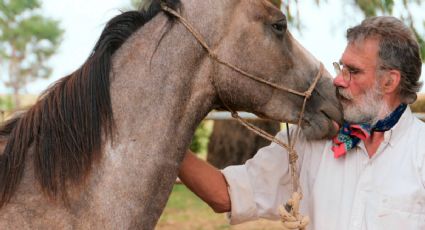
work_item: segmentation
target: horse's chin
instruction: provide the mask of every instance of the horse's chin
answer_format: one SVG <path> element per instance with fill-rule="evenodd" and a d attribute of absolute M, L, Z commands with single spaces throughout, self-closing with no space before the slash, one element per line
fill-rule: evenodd
<path fill-rule="evenodd" d="M 302 131 L 305 137 L 309 140 L 311 140 L 330 139 L 336 135 L 338 130 L 333 121 L 325 117 L 320 117 L 316 116 L 314 120 L 308 120 L 302 124 Z"/>

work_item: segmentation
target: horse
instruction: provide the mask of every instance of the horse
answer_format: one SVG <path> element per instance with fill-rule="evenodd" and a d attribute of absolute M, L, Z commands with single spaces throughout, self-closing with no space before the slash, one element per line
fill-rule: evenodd
<path fill-rule="evenodd" d="M 287 19 L 281 11 L 266 0 L 150 0 L 143 3 L 141 10 L 125 12 L 111 19 L 106 25 L 92 52 L 80 68 L 51 85 L 29 109 L 6 121 L 0 129 L 0 139 L 6 143 L 0 158 L 0 229 L 153 229 L 163 210 L 175 181 L 179 167 L 197 126 L 212 109 L 226 109 L 251 112 L 265 118 L 295 123 L 300 115 L 303 97 L 247 77 L 211 57 L 216 56 L 269 82 L 303 92 L 311 85 L 318 73 L 321 77 L 307 102 L 302 124 L 303 134 L 309 138 L 323 138 L 337 133 L 331 121 L 341 121 L 340 109 L 330 75 L 326 70 L 320 71 L 321 64 L 296 41 L 287 29 Z M 206 50 L 182 22 L 166 8 L 179 13 L 214 51 L 214 55 Z"/>

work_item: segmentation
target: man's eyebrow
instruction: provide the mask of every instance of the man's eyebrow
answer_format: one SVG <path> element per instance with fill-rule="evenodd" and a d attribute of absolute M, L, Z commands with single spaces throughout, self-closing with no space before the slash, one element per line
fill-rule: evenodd
<path fill-rule="evenodd" d="M 361 68 L 355 66 L 350 64 L 347 64 L 343 63 L 340 59 L 339 64 L 346 67 L 347 69 L 355 71 L 361 71 Z"/>

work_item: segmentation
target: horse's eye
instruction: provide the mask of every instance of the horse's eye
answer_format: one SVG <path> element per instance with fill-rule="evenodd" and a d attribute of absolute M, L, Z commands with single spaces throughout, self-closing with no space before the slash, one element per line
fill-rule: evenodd
<path fill-rule="evenodd" d="M 282 19 L 284 20 L 280 20 L 272 24 L 272 26 L 273 30 L 276 34 L 281 35 L 286 31 L 287 27 L 287 25 L 286 20 Z"/>

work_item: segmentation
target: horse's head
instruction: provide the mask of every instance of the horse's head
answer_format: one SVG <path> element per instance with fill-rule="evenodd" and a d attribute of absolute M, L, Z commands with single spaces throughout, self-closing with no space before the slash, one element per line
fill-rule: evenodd
<path fill-rule="evenodd" d="M 320 69 L 320 62 L 302 47 L 292 36 L 287 29 L 287 20 L 284 14 L 266 0 L 235 0 L 233 1 L 216 1 L 210 4 L 220 4 L 227 5 L 222 7 L 219 19 L 216 23 L 224 28 L 224 32 L 213 47 L 219 57 L 229 63 L 233 64 L 250 73 L 275 84 L 301 92 L 306 91 L 313 82 Z M 213 81 L 223 107 L 228 106 L 235 110 L 243 110 L 254 113 L 262 117 L 293 123 L 298 121 L 304 97 L 278 89 L 251 79 L 215 61 Z M 335 134 L 336 130 L 332 124 L 332 120 L 340 122 L 342 118 L 340 106 L 335 94 L 335 89 L 330 75 L 325 69 L 311 97 L 308 101 L 302 126 L 305 135 L 309 138 L 321 138 Z"/>

